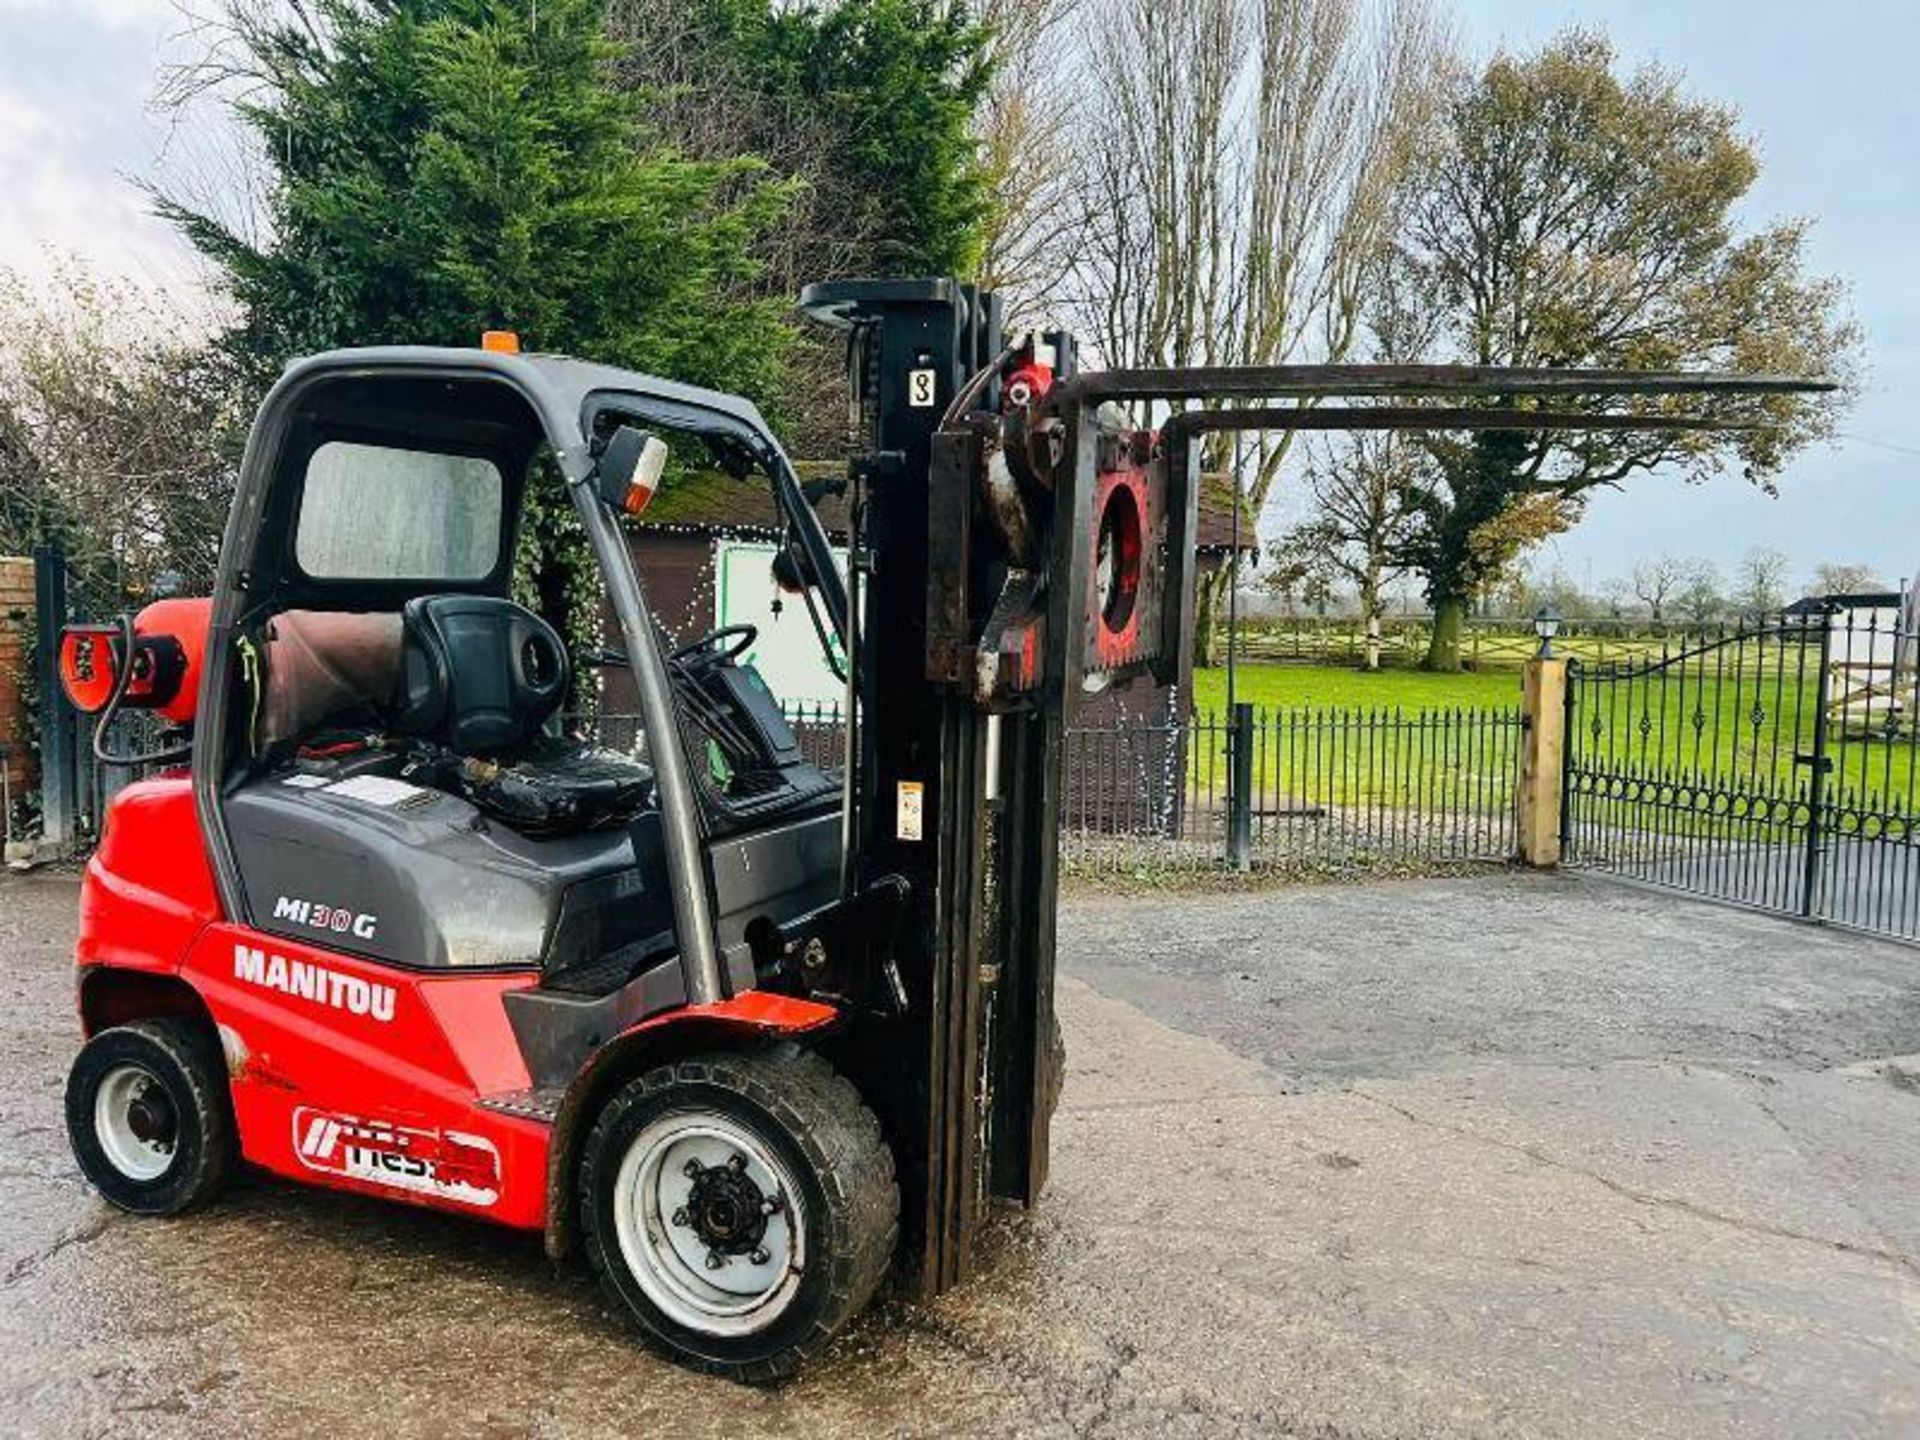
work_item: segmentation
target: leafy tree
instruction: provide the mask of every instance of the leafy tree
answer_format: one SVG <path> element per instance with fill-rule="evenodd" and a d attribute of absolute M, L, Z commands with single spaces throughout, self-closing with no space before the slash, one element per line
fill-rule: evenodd
<path fill-rule="evenodd" d="M 472 344 L 487 327 L 516 329 L 530 345 L 643 368 L 768 398 L 777 395 L 789 330 L 779 305 L 747 294 L 756 270 L 751 244 L 778 216 L 787 194 L 752 157 L 689 160 L 651 144 L 631 99 L 605 82 L 619 49 L 603 37 L 600 0 L 324 0 L 284 9 L 235 0 L 224 36 L 182 87 L 216 87 L 257 135 L 267 167 L 267 234 L 260 239 L 175 199 L 162 206 L 200 250 L 220 265 L 242 314 L 228 347 L 264 379 L 289 356 L 339 345 L 396 342 Z M 524 579 L 546 602 L 542 609 L 579 635 L 592 613 L 591 576 L 561 499 L 536 495 Z"/>
<path fill-rule="evenodd" d="M 786 334 L 775 306 L 737 300 L 754 273 L 751 241 L 777 218 L 786 197 L 755 158 L 694 161 L 651 147 L 631 102 L 604 82 L 617 48 L 602 38 L 599 0 L 322 0 L 295 13 L 232 11 L 234 37 L 257 84 L 235 108 L 258 135 L 270 166 L 269 239 L 255 242 L 217 219 L 172 201 L 162 203 L 200 249 L 222 265 L 245 315 L 239 339 L 263 363 L 341 343 L 411 342 L 472 344 L 483 327 L 515 328 L 535 347 L 570 350 L 766 396 L 775 388 Z"/>
<path fill-rule="evenodd" d="M 895 273 L 967 273 L 978 258 L 982 225 L 993 200 L 971 123 L 990 82 L 989 32 L 960 0 L 843 0 L 836 4 L 784 5 L 755 0 L 611 0 L 610 26 L 633 50 L 618 72 L 669 138 L 692 155 L 723 157 L 745 151 L 773 156 L 776 169 L 801 181 L 827 208 L 801 203 L 802 219 L 820 228 L 810 239 L 815 279 L 847 274 L 848 268 Z M 772 244 L 788 244 L 795 228 L 785 226 Z"/>
<path fill-rule="evenodd" d="M 1861 337 L 1843 311 L 1842 286 L 1802 270 L 1806 222 L 1791 221 L 1742 236 L 1732 214 L 1758 174 L 1758 161 L 1730 109 L 1689 99 L 1673 76 L 1652 67 L 1622 79 L 1606 40 L 1574 31 L 1529 58 L 1502 54 L 1454 92 L 1415 172 L 1374 315 L 1382 350 L 1391 359 L 1449 359 L 1484 365 L 1565 365 L 1851 375 Z M 1590 492 L 1663 467 L 1699 481 L 1736 462 L 1763 488 L 1797 450 L 1832 433 L 1844 395 L 1641 402 L 1643 408 L 1705 413 L 1752 427 L 1704 434 L 1563 433 L 1427 436 L 1417 498 L 1421 530 L 1412 549 L 1436 615 L 1428 666 L 1458 668 L 1460 626 L 1469 603 L 1514 556 L 1516 541 L 1575 523 Z"/>
<path fill-rule="evenodd" d="M 745 152 L 764 156 L 772 173 L 791 182 L 791 205 L 781 224 L 759 235 L 752 250 L 762 269 L 754 292 L 785 307 L 807 282 L 860 275 L 971 274 L 979 260 L 995 183 L 971 128 L 991 81 L 990 32 L 961 0 L 843 0 L 839 3 L 787 5 L 756 0 L 609 0 L 609 31 L 628 48 L 615 82 L 635 95 L 656 133 L 686 156 L 723 160 Z M 808 327 L 802 329 L 785 389 L 793 449 L 820 456 L 839 453 L 845 442 L 844 349 L 837 339 Z"/>

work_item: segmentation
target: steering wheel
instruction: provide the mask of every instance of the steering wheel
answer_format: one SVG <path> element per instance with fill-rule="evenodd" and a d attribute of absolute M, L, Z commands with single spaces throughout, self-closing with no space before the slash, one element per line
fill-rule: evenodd
<path fill-rule="evenodd" d="M 674 650 L 669 658 L 670 663 L 713 665 L 734 660 L 751 648 L 758 638 L 758 628 L 749 622 L 720 627 Z"/>

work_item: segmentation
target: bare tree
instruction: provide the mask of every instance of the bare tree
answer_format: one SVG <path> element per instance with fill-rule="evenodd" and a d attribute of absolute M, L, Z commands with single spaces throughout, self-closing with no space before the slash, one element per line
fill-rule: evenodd
<path fill-rule="evenodd" d="M 1812 593 L 1819 595 L 1839 595 L 1884 592 L 1889 588 L 1871 566 L 1863 564 L 1824 562 L 1814 568 L 1812 580 Z"/>
<path fill-rule="evenodd" d="M 60 266 L 50 284 L 36 287 L 0 270 L 0 553 L 22 553 L 39 542 L 62 546 L 86 602 L 107 610 L 143 593 L 162 572 L 173 571 L 195 588 L 210 584 L 244 428 L 244 391 L 215 348 L 198 339 L 166 295 L 130 283 L 101 281 L 71 261 Z"/>
<path fill-rule="evenodd" d="M 1615 575 L 1604 578 L 1597 588 L 1596 594 L 1608 617 L 1616 620 L 1623 617 L 1635 593 L 1633 582 L 1627 577 Z"/>
<path fill-rule="evenodd" d="M 1722 577 L 1717 566 L 1705 559 L 1694 559 L 1687 562 L 1685 572 L 1675 596 L 1675 604 L 1686 619 L 1697 625 L 1705 625 L 1720 619 L 1725 613 L 1727 604 Z"/>
<path fill-rule="evenodd" d="M 1634 565 L 1631 576 L 1631 592 L 1648 607 L 1652 620 L 1661 621 L 1668 598 L 1680 587 L 1688 572 L 1688 562 L 1670 555 L 1662 555 L 1641 560 Z"/>
<path fill-rule="evenodd" d="M 1072 145 L 1082 212 L 1094 220 L 1072 236 L 1061 308 L 1104 363 L 1114 365 L 1268 364 L 1346 357 L 1359 337 L 1372 262 L 1384 245 L 1412 141 L 1436 105 L 1445 36 L 1427 0 L 1089 0 L 1086 88 L 1101 97 L 1075 117 Z M 1250 513 L 1261 514 L 1296 432 L 1276 430 L 1249 445 L 1240 484 Z M 1202 584 L 1195 642 L 1206 660 L 1220 582 Z M 1125 55 L 1132 80 L 1112 83 L 1112 56 Z M 1222 444 L 1209 461 L 1224 466 L 1230 453 Z"/>
<path fill-rule="evenodd" d="M 1414 459 L 1403 436 L 1359 433 L 1345 441 L 1311 446 L 1304 467 L 1304 480 L 1312 499 L 1311 517 L 1288 532 L 1274 548 L 1275 561 L 1301 575 L 1352 584 L 1367 633 L 1366 669 L 1379 668 L 1380 622 L 1385 610 L 1387 584 L 1405 571 L 1401 550 L 1414 520 L 1408 508 L 1410 468 Z"/>
<path fill-rule="evenodd" d="M 1060 301 L 1071 268 L 1064 261 L 1068 246 L 1086 224 L 1082 175 L 1073 151 L 1079 106 L 1102 103 L 1105 95 L 1075 84 L 1077 27 L 1087 10 L 1086 0 L 984 0 L 976 11 L 995 36 L 991 58 L 993 80 L 975 121 L 984 166 L 996 200 L 984 226 L 976 282 L 1002 295 L 1010 324 L 1038 320 Z"/>
<path fill-rule="evenodd" d="M 1743 616 L 1756 621 L 1762 620 L 1782 608 L 1787 603 L 1787 581 L 1790 570 L 1790 560 L 1781 550 L 1765 547 L 1755 547 L 1747 552 L 1738 568 L 1732 600 Z"/>

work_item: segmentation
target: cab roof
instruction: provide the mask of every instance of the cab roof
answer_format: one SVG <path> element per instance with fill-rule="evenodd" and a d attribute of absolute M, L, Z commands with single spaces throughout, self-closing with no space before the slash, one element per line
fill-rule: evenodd
<path fill-rule="evenodd" d="M 277 392 L 304 389 L 308 383 L 331 376 L 375 378 L 383 374 L 494 378 L 510 383 L 532 403 L 556 440 L 562 435 L 585 437 L 597 401 L 616 397 L 654 420 L 696 431 L 718 429 L 770 438 L 769 426 L 755 405 L 744 397 L 626 369 L 555 354 L 502 352 L 475 348 L 424 346 L 376 346 L 336 349 L 290 362 L 275 388 Z"/>

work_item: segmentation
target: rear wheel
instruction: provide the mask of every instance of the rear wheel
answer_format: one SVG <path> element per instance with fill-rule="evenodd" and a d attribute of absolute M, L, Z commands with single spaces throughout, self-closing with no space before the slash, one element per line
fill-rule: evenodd
<path fill-rule="evenodd" d="M 898 1198 L 891 1155 L 877 1121 L 850 1084 L 815 1054 L 784 1044 L 763 1052 L 710 1054 L 665 1065 L 626 1084 L 604 1108 L 586 1142 L 580 1179 L 583 1226 L 590 1260 L 607 1288 L 651 1340 L 684 1362 L 740 1380 L 767 1381 L 790 1373 L 868 1302 L 889 1265 L 897 1232 Z"/>
<path fill-rule="evenodd" d="M 228 1181 L 238 1158 L 225 1072 L 216 1048 L 191 1025 L 173 1019 L 153 1019 L 101 1031 L 85 1045 L 72 1066 L 66 1092 L 66 1116 L 70 1142 L 84 1175 L 110 1203 L 124 1210 L 149 1215 L 173 1215 L 211 1198 Z"/>

